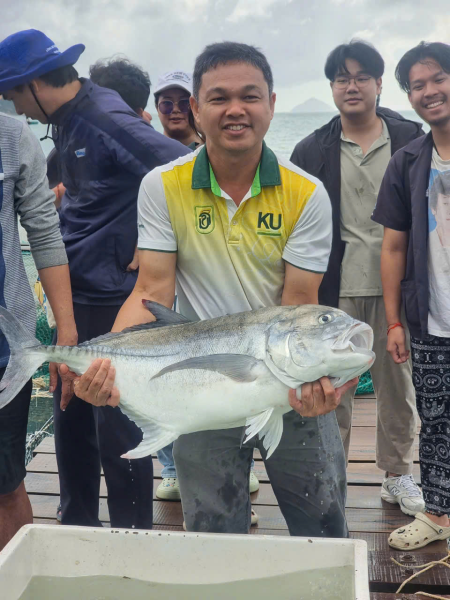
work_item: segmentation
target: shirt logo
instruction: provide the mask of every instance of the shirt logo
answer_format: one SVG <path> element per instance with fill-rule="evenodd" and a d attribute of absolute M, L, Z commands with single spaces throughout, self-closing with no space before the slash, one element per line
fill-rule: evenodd
<path fill-rule="evenodd" d="M 84 157 L 86 154 L 86 150 L 84 147 L 83 149 L 75 150 L 75 154 L 77 158 Z"/>
<path fill-rule="evenodd" d="M 195 217 L 196 229 L 198 233 L 205 234 L 209 234 L 215 229 L 215 223 L 214 206 L 195 206 Z"/>
<path fill-rule="evenodd" d="M 281 237 L 282 233 L 277 230 L 280 230 L 282 223 L 282 214 L 275 215 L 272 213 L 268 213 L 258 212 L 257 230 L 258 228 L 257 235 Z"/>

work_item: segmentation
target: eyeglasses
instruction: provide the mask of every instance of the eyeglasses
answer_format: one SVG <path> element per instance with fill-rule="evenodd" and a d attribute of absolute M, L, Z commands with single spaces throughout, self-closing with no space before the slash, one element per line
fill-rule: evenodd
<path fill-rule="evenodd" d="M 189 98 L 182 98 L 178 102 L 174 102 L 170 100 L 165 100 L 161 101 L 158 105 L 158 109 L 162 114 L 167 115 L 171 114 L 173 111 L 176 104 L 180 112 L 188 115 L 190 108 L 190 103 Z"/>
<path fill-rule="evenodd" d="M 347 89 L 351 81 L 353 80 L 356 86 L 360 89 L 366 87 L 372 78 L 371 76 L 363 75 L 353 77 L 349 77 L 341 76 L 336 78 L 333 82 L 334 88 L 342 90 Z"/>

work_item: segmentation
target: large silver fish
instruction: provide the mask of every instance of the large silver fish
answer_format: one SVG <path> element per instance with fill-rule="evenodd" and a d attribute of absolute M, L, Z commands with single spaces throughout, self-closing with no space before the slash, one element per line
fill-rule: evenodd
<path fill-rule="evenodd" d="M 45 361 L 64 362 L 78 374 L 84 373 L 95 358 L 109 358 L 116 371 L 116 385 L 120 392 L 120 409 L 143 430 L 143 441 L 134 449 L 130 449 L 124 458 L 138 458 L 149 455 L 177 439 L 180 435 L 200 431 L 246 426 L 244 443 L 258 434 L 270 457 L 280 441 L 283 429 L 283 415 L 291 409 L 288 402 L 288 390 L 328 375 L 336 388 L 367 370 L 374 362 L 372 329 L 337 309 L 314 305 L 273 307 L 196 322 L 188 322 L 184 317 L 154 302 L 143 301 L 155 317 L 155 322 L 129 328 L 120 333 L 107 334 L 74 347 L 43 346 L 5 309 L 0 306 L 0 328 L 7 338 L 11 351 L 11 357 L 0 387 L 0 409 L 10 402 L 36 370 Z"/>

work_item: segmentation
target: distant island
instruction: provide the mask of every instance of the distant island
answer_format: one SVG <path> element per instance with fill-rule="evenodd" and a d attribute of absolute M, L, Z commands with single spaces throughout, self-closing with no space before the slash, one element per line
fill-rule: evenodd
<path fill-rule="evenodd" d="M 336 112 L 336 108 L 332 107 L 329 105 L 315 98 L 310 98 L 304 102 L 294 107 L 291 112 L 296 113 L 309 113 L 326 112 L 330 113 L 332 112 Z"/>
<path fill-rule="evenodd" d="M 0 99 L 0 112 L 17 116 L 17 114 L 15 110 L 14 105 L 11 101 L 3 100 L 5 99 Z"/>

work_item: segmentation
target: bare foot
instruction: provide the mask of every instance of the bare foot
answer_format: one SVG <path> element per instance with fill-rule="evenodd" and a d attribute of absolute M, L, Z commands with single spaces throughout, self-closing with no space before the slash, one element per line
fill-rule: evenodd
<path fill-rule="evenodd" d="M 445 515 L 439 516 L 433 515 L 427 512 L 425 512 L 425 516 L 438 525 L 442 526 L 443 527 L 449 527 L 450 525 L 450 520 L 448 516 L 449 515 Z"/>

